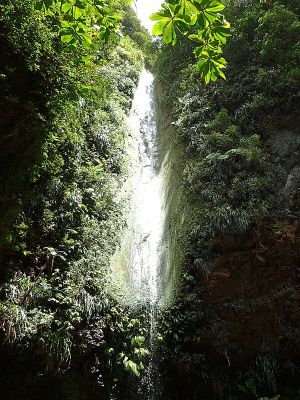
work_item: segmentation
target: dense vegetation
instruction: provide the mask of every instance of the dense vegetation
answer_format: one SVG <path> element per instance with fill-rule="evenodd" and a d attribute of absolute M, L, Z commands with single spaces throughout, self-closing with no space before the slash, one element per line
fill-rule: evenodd
<path fill-rule="evenodd" d="M 162 9 L 152 17 L 156 22 L 154 33 L 162 37 L 162 42 L 153 42 L 126 1 L 78 0 L 75 5 L 71 0 L 3 0 L 0 5 L 0 168 L 0 399 L 13 400 L 57 399 L 67 400 L 140 398 L 137 389 L 147 361 L 147 316 L 143 310 L 134 312 L 120 303 L 114 291 L 109 264 L 125 224 L 124 207 L 117 195 L 127 175 L 125 148 L 128 131 L 126 121 L 140 72 L 144 65 L 155 73 L 161 129 L 161 157 L 169 150 L 168 200 L 170 204 L 165 235 L 171 250 L 171 268 L 181 268 L 181 284 L 175 302 L 161 313 L 156 356 L 161 377 L 155 376 L 156 388 L 164 400 L 212 399 L 241 400 L 265 398 L 300 399 L 300 350 L 299 237 L 300 229 L 299 178 L 299 121 L 300 43 L 299 5 L 297 0 L 226 0 L 226 18 L 232 22 L 231 39 L 227 41 L 229 25 L 223 14 L 224 6 L 217 1 L 181 0 L 166 1 Z M 225 79 L 217 80 L 226 64 L 222 51 L 229 62 Z"/>
<path fill-rule="evenodd" d="M 163 378 L 166 388 L 162 398 L 173 399 L 216 398 L 245 399 L 288 392 L 287 380 L 291 386 L 299 381 L 299 320 L 297 280 L 295 276 L 299 259 L 299 196 L 296 191 L 299 180 L 299 133 L 297 129 L 299 118 L 299 56 L 299 4 L 293 0 L 260 2 L 253 0 L 247 2 L 227 1 L 226 15 L 233 23 L 232 36 L 224 50 L 225 58 L 230 60 L 227 72 L 227 81 L 220 81 L 208 86 L 198 82 L 190 43 L 183 36 L 174 48 L 162 47 L 157 66 L 157 83 L 161 113 L 161 130 L 166 129 L 166 115 L 170 109 L 180 157 L 174 152 L 174 177 L 179 176 L 185 196 L 170 220 L 171 235 L 178 236 L 173 251 L 185 245 L 184 268 L 182 286 L 178 301 L 163 315 L 161 328 L 165 339 L 165 353 L 162 359 Z M 296 388 L 291 398 L 296 399 Z"/>
<path fill-rule="evenodd" d="M 56 15 L 47 15 L 34 9 L 32 0 L 15 0 L 2 3 L 0 7 L 1 83 L 1 195 L 0 200 L 1 212 L 1 292 L 0 296 L 1 353 L 1 372 L 0 397 L 10 399 L 60 398 L 71 399 L 82 399 L 96 391 L 98 398 L 114 398 L 125 381 L 138 374 L 143 367 L 145 327 L 116 301 L 110 287 L 109 272 L 109 259 L 116 245 L 122 220 L 122 205 L 116 201 L 116 193 L 126 174 L 126 166 L 122 157 L 127 133 L 125 120 L 144 60 L 141 48 L 149 47 L 149 38 L 127 5 L 119 9 L 119 14 L 123 15 L 124 33 L 118 40 L 88 50 L 92 55 L 91 61 L 79 62 L 80 46 L 72 50 L 60 40 Z M 135 38 L 130 30 L 133 23 Z"/>

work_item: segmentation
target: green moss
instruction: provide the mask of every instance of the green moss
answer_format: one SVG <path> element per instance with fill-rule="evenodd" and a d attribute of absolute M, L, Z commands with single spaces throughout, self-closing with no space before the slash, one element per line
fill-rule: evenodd
<path fill-rule="evenodd" d="M 255 311 L 249 320 L 255 334 L 250 340 L 254 350 L 250 356 L 240 347 L 242 326 L 247 310 L 238 309 L 235 321 L 226 311 L 227 298 L 239 297 L 242 304 L 249 297 L 247 279 L 251 280 L 252 272 L 243 281 L 239 274 L 248 268 L 241 255 L 240 267 L 237 271 L 230 250 L 221 246 L 217 239 L 263 237 L 264 227 L 281 219 L 288 220 L 288 210 L 282 195 L 286 181 L 285 160 L 279 160 L 269 148 L 273 133 L 281 129 L 289 118 L 293 121 L 299 113 L 299 103 L 297 74 L 288 73 L 295 70 L 298 57 L 298 40 L 295 36 L 299 20 L 297 3 L 291 0 L 282 2 L 227 2 L 226 17 L 233 22 L 232 38 L 226 44 L 224 54 L 228 64 L 226 79 L 207 86 L 198 81 L 191 49 L 184 38 L 173 49 L 162 45 L 156 66 L 157 84 L 159 90 L 162 140 L 170 151 L 166 164 L 170 166 L 167 178 L 169 214 L 168 220 L 172 237 L 170 275 L 181 273 L 176 285 L 180 287 L 175 302 L 171 303 L 161 319 L 161 367 L 164 386 L 163 397 L 167 399 L 221 398 L 244 399 L 236 386 L 256 368 L 256 359 L 262 356 L 261 343 L 266 343 L 265 335 L 257 329 Z M 295 337 L 292 345 L 288 338 L 280 351 L 287 351 L 280 359 L 275 357 L 279 364 L 276 377 L 280 390 L 266 382 L 275 376 L 269 367 L 267 379 L 263 371 L 257 371 L 258 398 L 264 394 L 271 396 L 286 389 L 286 363 L 299 364 L 299 359 L 293 349 L 300 346 Z M 277 321 L 277 304 L 274 298 L 271 302 L 270 320 Z M 269 338 L 274 347 L 266 356 L 273 360 L 278 338 L 271 334 Z M 282 324 L 283 337 L 288 337 L 289 323 Z M 296 372 L 288 381 L 294 384 L 300 375 Z M 224 255 L 224 265 L 218 268 L 218 262 Z M 296 132 L 298 127 L 294 124 L 290 128 Z M 225 278 L 218 281 L 218 273 Z"/>
<path fill-rule="evenodd" d="M 0 149 L 1 183 L 3 189 L 0 200 L 1 262 L 1 324 L 4 342 L 0 355 L 4 360 L 10 345 L 14 352 L 8 361 L 14 366 L 20 359 L 20 368 L 2 371 L 7 382 L 20 381 L 15 388 L 2 382 L 0 388 L 6 388 L 13 398 L 35 398 L 41 396 L 51 383 L 51 376 L 56 375 L 57 393 L 53 393 L 53 398 L 85 399 L 94 391 L 105 398 L 116 395 L 126 379 L 141 369 L 144 354 L 135 352 L 144 345 L 131 346 L 131 337 L 144 335 L 141 323 L 132 324 L 130 311 L 121 306 L 112 298 L 108 271 L 110 258 L 117 244 L 122 218 L 122 208 L 116 201 L 126 169 L 123 148 L 127 133 L 126 120 L 140 72 L 144 64 L 144 55 L 136 42 L 126 35 L 120 36 L 118 43 L 110 43 L 104 48 L 94 49 L 94 62 L 80 64 L 58 38 L 53 20 L 44 18 L 33 10 L 33 0 L 16 0 L 1 4 L 1 45 L 4 55 L 0 62 L 1 72 L 1 100 L 0 117 L 5 122 L 1 125 L 0 138 L 3 144 Z M 83 387 L 79 391 L 74 376 L 82 374 Z M 125 365 L 124 358 L 134 367 L 134 371 Z M 36 382 L 34 389 L 29 381 Z M 137 23 L 131 15 L 131 23 Z M 19 374 L 24 374 L 22 383 Z M 107 352 L 113 347 L 114 353 Z"/>

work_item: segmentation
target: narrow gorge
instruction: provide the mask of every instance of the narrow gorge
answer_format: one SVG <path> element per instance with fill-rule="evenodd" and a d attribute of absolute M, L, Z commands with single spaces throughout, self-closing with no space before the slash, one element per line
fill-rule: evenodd
<path fill-rule="evenodd" d="M 86 0 L 1 0 L 0 6 L 0 400 L 300 400 L 300 107 L 300 8 L 297 0 L 167 0 L 161 5 L 160 1 Z"/>

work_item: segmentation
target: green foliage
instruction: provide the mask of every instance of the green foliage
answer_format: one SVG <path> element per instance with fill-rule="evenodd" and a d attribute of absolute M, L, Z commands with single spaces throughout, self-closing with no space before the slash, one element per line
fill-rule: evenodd
<path fill-rule="evenodd" d="M 253 396 L 256 398 L 258 397 L 257 390 L 257 386 L 255 378 L 251 377 L 253 378 L 249 378 L 245 383 L 245 385 L 240 385 L 238 386 L 241 391 L 251 396 Z"/>
<path fill-rule="evenodd" d="M 252 303 L 247 309 L 235 308 L 236 316 L 232 320 L 221 300 L 239 295 L 242 303 L 253 298 L 247 288 L 249 274 L 245 279 L 241 295 L 232 289 L 248 266 L 247 262 L 243 263 L 242 249 L 240 265 L 231 260 L 239 257 L 240 245 L 238 241 L 233 251 L 230 242 L 248 236 L 262 237 L 270 223 L 286 218 L 288 211 L 282 195 L 286 179 L 282 163 L 271 151 L 274 132 L 286 129 L 296 130 L 299 111 L 299 82 L 297 71 L 299 60 L 299 38 L 296 34 L 299 18 L 299 6 L 293 0 L 260 2 L 252 0 L 247 2 L 233 1 L 226 2 L 226 17 L 233 22 L 232 37 L 223 47 L 224 56 L 230 63 L 227 72 L 227 80 L 218 80 L 209 86 L 199 83 L 192 56 L 194 50 L 188 38 L 175 27 L 176 35 L 180 35 L 174 46 L 162 46 L 157 63 L 157 81 L 164 118 L 169 117 L 173 124 L 177 142 L 176 149 L 180 149 L 180 162 L 176 158 L 176 152 L 172 149 L 170 158 L 180 172 L 182 190 L 185 194 L 186 202 L 179 206 L 180 213 L 172 215 L 173 230 L 185 245 L 181 287 L 176 301 L 161 318 L 161 349 L 164 380 L 167 388 L 164 394 L 167 399 L 185 398 L 187 392 L 190 398 L 263 398 L 264 393 L 270 398 L 286 387 L 286 375 L 282 360 L 289 363 L 291 359 L 287 353 L 293 350 L 295 343 L 283 344 L 281 364 L 270 354 L 245 354 L 244 348 L 239 355 L 241 320 L 245 317 L 256 328 L 256 312 L 251 317 Z M 257 336 L 249 338 L 254 349 L 257 343 L 264 343 L 265 336 L 257 330 Z M 272 304 L 272 318 L 277 321 L 277 306 L 271 300 L 268 307 Z M 169 379 L 170 375 L 181 383 L 174 388 Z M 268 339 L 278 342 L 271 332 Z M 243 391 L 237 391 L 237 384 L 243 385 Z M 213 286 L 218 285 L 220 292 Z M 209 381 L 212 387 L 209 392 Z"/>
<path fill-rule="evenodd" d="M 226 62 L 222 54 L 221 46 L 226 43 L 227 38 L 230 34 L 230 25 L 220 12 L 224 9 L 224 5 L 216 0 L 177 0 L 164 3 L 161 10 L 151 16 L 151 20 L 158 21 L 154 26 L 152 34 L 162 36 L 164 44 L 176 44 L 178 34 L 189 35 L 190 39 L 196 41 L 198 45 L 194 50 L 194 55 L 198 59 L 197 68 L 202 78 L 208 83 L 216 80 L 218 76 L 225 78 L 223 70 L 226 66 Z M 79 55 L 82 62 L 86 62 L 91 59 L 92 55 L 88 50 L 92 47 L 99 46 L 99 42 L 107 43 L 109 37 L 115 37 L 118 26 L 118 20 L 122 17 L 114 11 L 114 2 L 102 0 L 82 0 L 78 1 L 66 0 L 35 0 L 35 11 L 43 13 L 46 17 L 58 20 L 60 39 L 70 49 L 79 51 Z M 153 52 L 153 45 L 145 33 L 140 28 L 138 35 L 134 32 L 137 42 L 142 42 L 148 54 Z M 131 12 L 127 11 L 127 15 Z"/>
<path fill-rule="evenodd" d="M 199 323 L 203 315 L 200 310 L 202 301 L 199 295 L 199 292 L 193 283 L 188 280 L 183 280 L 182 285 L 187 285 L 189 288 L 194 287 L 195 290 L 191 290 L 189 294 L 184 294 L 178 298 L 176 304 L 172 305 L 162 314 L 159 327 L 160 331 L 159 332 L 164 344 L 166 344 L 176 353 L 180 353 L 187 342 L 200 342 L 202 335 L 204 331 L 202 327 Z"/>
<path fill-rule="evenodd" d="M 267 195 L 272 193 L 272 167 L 264 156 L 258 135 L 252 135 L 245 137 L 239 133 L 238 127 L 233 124 L 224 108 L 208 123 L 201 136 L 193 137 L 189 152 L 191 159 L 184 170 L 184 178 L 186 182 L 186 187 L 197 199 L 202 201 L 202 220 L 201 225 L 205 225 L 208 235 L 219 233 L 243 232 L 252 224 L 261 220 L 262 216 L 267 214 L 269 207 L 265 200 Z M 185 111 L 182 112 L 182 119 L 177 125 L 186 129 Z M 201 161 L 194 157 L 195 152 Z"/>
<path fill-rule="evenodd" d="M 146 28 L 142 26 L 140 21 L 136 17 L 136 15 L 132 7 L 128 5 L 124 7 L 121 23 L 122 23 L 122 32 L 130 37 L 143 51 L 145 59 L 145 67 L 149 70 L 153 70 L 156 58 L 158 51 L 158 43 L 153 40 Z"/>
<path fill-rule="evenodd" d="M 269 397 L 258 395 L 262 391 L 266 392 L 267 390 L 271 393 L 277 392 L 276 380 L 277 368 L 273 358 L 267 355 L 257 357 L 256 364 L 257 372 L 248 377 L 242 385 L 241 384 L 237 385 L 238 390 L 246 394 L 248 398 L 254 398 L 260 400 L 276 400 L 281 398 L 281 396 L 277 395 Z"/>
<path fill-rule="evenodd" d="M 187 41 L 183 44 L 177 43 L 173 49 L 163 47 L 157 64 L 159 81 L 165 89 L 164 97 L 165 107 L 171 107 L 172 116 L 178 129 L 181 142 L 185 149 L 186 157 L 183 162 L 183 185 L 188 193 L 192 209 L 190 218 L 186 222 L 186 231 L 189 232 L 191 245 L 186 254 L 193 259 L 192 264 L 200 257 L 205 263 L 210 262 L 213 243 L 211 239 L 215 234 L 238 233 L 253 228 L 283 209 L 279 201 L 278 193 L 283 177 L 280 167 L 270 155 L 265 147 L 266 133 L 272 131 L 279 122 L 280 118 L 284 119 L 286 114 L 296 112 L 296 106 L 299 102 L 293 80 L 283 71 L 287 68 L 295 68 L 297 55 L 297 41 L 288 28 L 288 22 L 298 20 L 292 2 L 288 5 L 281 5 L 273 3 L 261 5 L 254 2 L 252 8 L 233 2 L 228 4 L 228 16 L 236 21 L 232 39 L 225 47 L 225 52 L 231 60 L 232 65 L 226 82 L 219 81 L 207 87 L 202 86 L 199 94 L 196 72 L 188 55 L 192 50 Z M 266 35 L 272 35 L 272 43 L 277 43 L 277 53 L 290 52 L 289 59 L 285 58 L 270 59 L 267 65 L 260 51 L 264 48 Z M 286 34 L 280 36 L 280 44 L 276 40 L 276 35 L 266 22 L 286 27 Z"/>
<path fill-rule="evenodd" d="M 3 349 L 13 349 L 12 363 L 19 357 L 27 366 L 24 381 L 40 382 L 40 375 L 55 376 L 59 379 L 70 370 L 80 369 L 82 376 L 98 385 L 97 394 L 105 396 L 118 392 L 119 388 L 128 377 L 139 375 L 143 369 L 143 361 L 147 354 L 142 323 L 135 321 L 128 310 L 116 303 L 113 297 L 109 275 L 109 261 L 119 239 L 118 233 L 123 222 L 122 210 L 116 201 L 117 193 L 124 178 L 126 168 L 123 157 L 127 129 L 125 123 L 144 58 L 138 44 L 125 34 L 119 37 L 118 43 L 107 43 L 103 47 L 87 43 L 84 35 L 92 34 L 93 10 L 87 8 L 88 2 L 66 2 L 44 2 L 48 9 L 36 10 L 32 0 L 16 0 L 1 4 L 1 29 L 6 33 L 0 40 L 5 62 L 0 61 L 1 75 L 1 100 L 0 115 L 3 121 L 0 132 L 1 148 L 1 186 L 3 190 L 0 200 L 1 224 L 1 286 L 0 329 L 4 340 Z M 64 29 L 65 19 L 73 28 L 71 41 L 67 40 Z M 78 63 L 77 55 L 88 54 L 92 56 L 88 62 Z M 76 29 L 87 22 L 88 33 Z M 25 359 L 27 355 L 35 359 L 32 363 Z M 25 384 L 21 383 L 19 391 L 25 390 Z M 12 369 L 8 374 L 19 374 Z M 100 33 L 105 41 L 104 29 Z M 56 9 L 58 3 L 63 9 Z M 76 19 L 71 19 L 71 11 Z"/>
<path fill-rule="evenodd" d="M 113 11 L 109 4 L 104 0 L 82 0 L 78 1 L 66 0 L 35 0 L 35 11 L 41 11 L 46 17 L 59 19 L 59 34 L 62 42 L 69 48 L 73 50 L 80 46 L 82 50 L 81 59 L 84 62 L 91 58 L 91 54 L 85 54 L 85 49 L 89 49 L 98 41 L 103 41 L 105 44 L 111 36 L 115 34 L 120 16 Z"/>
<path fill-rule="evenodd" d="M 205 83 L 216 80 L 219 76 L 226 80 L 223 70 L 226 66 L 226 62 L 223 56 L 221 47 L 225 44 L 230 33 L 230 25 L 221 12 L 225 8 L 223 4 L 216 0 L 174 0 L 163 3 L 162 8 L 159 12 L 152 14 L 151 19 L 156 22 L 153 28 L 153 35 L 162 36 L 163 43 L 175 45 L 177 41 L 178 34 L 187 35 L 193 41 L 197 42 L 197 46 L 194 50 L 194 55 L 199 60 L 196 65 L 197 70 Z"/>

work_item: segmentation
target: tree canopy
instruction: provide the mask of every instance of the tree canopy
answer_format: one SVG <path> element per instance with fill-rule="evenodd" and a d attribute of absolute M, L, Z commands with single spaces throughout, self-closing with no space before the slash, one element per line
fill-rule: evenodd
<path fill-rule="evenodd" d="M 201 77 L 207 83 L 214 81 L 219 77 L 226 78 L 223 70 L 226 66 L 226 61 L 222 54 L 222 46 L 230 35 L 230 24 L 223 15 L 224 6 L 219 0 L 168 0 L 162 4 L 162 8 L 149 17 L 155 22 L 152 32 L 154 36 L 161 36 L 164 44 L 175 45 L 180 35 L 186 35 L 196 43 L 194 53 L 197 60 L 196 67 Z M 95 43 L 106 42 L 118 32 L 118 21 L 120 17 L 116 11 L 116 3 L 109 0 L 36 0 L 35 10 L 44 12 L 46 16 L 57 18 L 61 40 L 71 49 L 81 47 L 81 61 L 87 61 L 90 57 L 88 51 Z M 126 0 L 127 4 L 132 0 Z"/>

